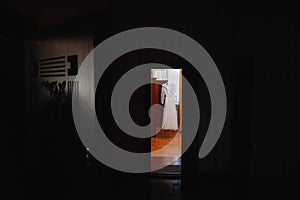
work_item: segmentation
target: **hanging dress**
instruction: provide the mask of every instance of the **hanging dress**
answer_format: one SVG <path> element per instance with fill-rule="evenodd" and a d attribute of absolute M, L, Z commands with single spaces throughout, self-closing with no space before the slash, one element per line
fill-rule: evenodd
<path fill-rule="evenodd" d="M 175 105 L 176 100 L 176 96 L 174 92 L 172 90 L 169 85 L 165 84 L 163 84 L 161 90 L 161 103 L 164 104 L 163 117 L 162 125 L 162 129 L 169 130 L 178 130 L 177 112 L 176 107 L 176 103 Z"/>

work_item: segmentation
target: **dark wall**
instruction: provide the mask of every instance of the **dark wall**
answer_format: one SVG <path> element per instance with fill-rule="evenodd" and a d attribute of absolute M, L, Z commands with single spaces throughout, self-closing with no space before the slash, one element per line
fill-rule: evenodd
<path fill-rule="evenodd" d="M 84 59 L 93 47 L 94 33 L 92 24 L 94 22 L 92 17 L 87 18 L 83 17 L 74 19 L 58 25 L 46 31 L 38 32 L 25 40 L 24 47 L 24 62 L 26 74 L 25 88 L 26 94 L 26 107 L 27 141 L 26 145 L 27 153 L 27 171 L 26 178 L 32 180 L 25 187 L 26 195 L 38 199 L 42 196 L 45 198 L 56 198 L 60 197 L 65 198 L 89 198 L 93 196 L 96 191 L 92 188 L 99 183 L 99 174 L 101 174 L 101 168 L 94 171 L 91 165 L 90 155 L 82 144 L 76 130 L 73 120 L 71 102 L 72 98 L 73 88 L 77 88 L 78 84 L 75 80 L 78 68 Z M 46 73 L 42 67 L 47 67 L 51 70 L 52 62 L 60 63 L 55 65 L 61 66 L 58 70 L 62 70 L 66 73 L 58 76 L 56 72 L 50 73 Z"/>
<path fill-rule="evenodd" d="M 0 81 L 2 86 L 0 102 L 2 106 L 1 111 L 0 133 L 1 133 L 1 182 L 3 195 L 7 196 L 12 199 L 20 198 L 22 190 L 22 184 L 23 176 L 26 172 L 25 166 L 26 158 L 25 154 L 26 150 L 25 145 L 26 136 L 25 121 L 25 104 L 24 67 L 23 61 L 24 57 L 24 46 L 23 48 L 24 37 L 28 32 L 31 27 L 32 23 L 23 17 L 9 10 L 0 8 L 0 21 L 1 25 L 0 34 L 0 48 L 1 72 L 2 76 Z"/>
<path fill-rule="evenodd" d="M 295 192 L 296 185 L 291 182 L 298 176 L 299 160 L 297 156 L 298 145 L 294 143 L 299 139 L 296 133 L 297 128 L 295 124 L 296 116 L 292 111 L 296 101 L 296 94 L 292 91 L 297 91 L 296 85 L 296 55 L 299 29 L 296 22 L 297 16 L 293 5 L 288 3 L 282 5 L 276 4 L 253 4 L 205 2 L 199 4 L 168 2 L 146 3 L 134 3 L 113 8 L 112 13 L 111 29 L 113 34 L 131 28 L 147 26 L 158 26 L 174 29 L 182 32 L 197 40 L 209 53 L 217 64 L 224 80 L 228 99 L 228 109 L 226 123 L 221 138 L 213 150 L 206 158 L 199 160 L 197 156 L 206 129 L 210 114 L 206 108 L 209 104 L 204 86 L 198 88 L 199 95 L 206 98 L 200 99 L 203 109 L 203 119 L 198 134 L 199 141 L 195 141 L 183 158 L 183 188 L 192 188 L 197 193 L 201 187 L 200 194 L 209 196 L 213 194 L 220 196 L 213 190 L 218 190 L 231 197 L 247 196 L 255 198 L 261 198 L 265 195 L 276 197 L 280 195 L 288 195 Z M 187 70 L 182 72 L 186 75 L 193 71 Z M 200 79 L 194 77 L 196 81 Z"/>
<path fill-rule="evenodd" d="M 183 167 L 182 184 L 187 200 L 192 195 L 213 198 L 225 197 L 249 199 L 274 198 L 287 198 L 297 194 L 300 162 L 299 151 L 298 119 L 297 115 L 299 62 L 297 58 L 299 42 L 299 27 L 296 6 L 287 2 L 282 4 L 247 4 L 209 1 L 196 3 L 161 1 L 157 2 L 147 1 L 112 5 L 106 10 L 82 15 L 48 30 L 30 33 L 18 30 L 24 28 L 24 19 L 8 14 L 4 15 L 14 21 L 6 24 L 0 35 L 2 69 L 5 75 L 1 80 L 3 86 L 1 102 L 5 107 L 3 114 L 5 118 L 1 125 L 4 171 L 4 180 L 10 188 L 14 188 L 11 194 L 17 197 L 25 194 L 39 198 L 41 194 L 53 198 L 58 196 L 95 198 L 105 193 L 117 196 L 127 195 L 133 198 L 148 197 L 146 179 L 148 175 L 138 176 L 117 172 L 104 166 L 86 153 L 75 131 L 70 108 L 70 98 L 62 106 L 49 95 L 48 91 L 26 74 L 30 67 L 27 62 L 23 63 L 23 58 L 48 51 L 30 51 L 23 46 L 24 38 L 28 41 L 40 42 L 52 40 L 61 41 L 60 47 L 64 48 L 65 44 L 72 38 L 81 39 L 89 35 L 94 46 L 113 34 L 132 28 L 147 26 L 157 26 L 169 28 L 182 32 L 196 40 L 207 50 L 217 65 L 224 80 L 228 101 L 228 109 L 226 123 L 220 139 L 210 154 L 203 159 L 198 160 L 198 152 L 208 126 L 210 114 L 210 103 L 204 82 L 195 87 L 199 95 L 202 119 L 196 140 L 183 157 Z M 172 54 L 149 52 L 136 52 L 140 57 L 124 56 L 115 66 L 135 64 L 154 59 L 173 65 L 185 63 Z M 121 72 L 112 67 L 105 80 L 112 86 Z M 131 140 L 125 137 L 118 137 L 119 129 L 111 128 L 112 139 L 124 145 Z M 182 72 L 194 82 L 198 82 L 202 78 L 194 74 L 192 69 L 188 67 Z M 145 151 L 144 146 L 136 143 L 139 151 Z M 147 94 L 146 87 L 140 90 L 140 94 Z M 144 101 L 139 106 L 146 105 L 150 102 Z M 133 109 L 134 116 L 140 113 Z M 45 43 L 44 50 L 51 43 Z M 144 122 L 147 118 L 140 120 Z"/>
<path fill-rule="evenodd" d="M 255 196 L 268 195 L 285 198 L 293 194 L 297 194 L 297 189 L 300 185 L 295 183 L 295 179 L 299 178 L 299 166 L 300 162 L 298 154 L 299 150 L 299 144 L 295 141 L 299 141 L 297 118 L 299 95 L 297 93 L 299 68 L 297 67 L 299 62 L 297 55 L 299 44 L 299 27 L 296 22 L 295 9 L 291 6 L 283 13 L 265 17 L 266 22 L 261 26 L 263 30 L 260 34 L 258 40 L 256 54 L 256 63 L 254 72 L 255 76 L 253 90 L 254 97 L 252 114 L 253 116 L 252 130 L 253 140 L 255 145 L 252 155 L 252 179 L 255 190 Z"/>
<path fill-rule="evenodd" d="M 24 134 L 25 127 L 24 120 L 24 87 L 23 80 L 24 82 L 22 61 L 15 59 L 16 58 L 22 59 L 23 56 L 22 51 L 22 40 L 19 39 L 6 37 L 1 35 L 1 40 L 0 44 L 1 48 L 1 61 L 2 73 L 6 75 L 1 80 L 1 85 L 4 86 L 1 93 L 2 116 L 1 125 L 1 149 L 3 154 L 1 161 L 2 165 L 3 179 L 7 184 L 8 188 L 12 187 L 19 192 L 20 189 L 17 183 L 22 173 L 22 169 L 17 166 L 23 165 L 24 159 L 21 153 L 23 151 L 25 135 Z"/>

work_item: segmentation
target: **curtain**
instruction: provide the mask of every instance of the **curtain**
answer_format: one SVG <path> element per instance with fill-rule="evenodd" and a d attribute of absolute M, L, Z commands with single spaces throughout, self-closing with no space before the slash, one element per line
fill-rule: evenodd
<path fill-rule="evenodd" d="M 152 69 L 151 72 L 151 76 L 152 78 L 156 78 L 156 80 L 168 80 L 168 84 L 174 93 L 175 93 L 176 97 L 176 104 L 179 104 L 180 95 L 179 92 L 180 71 L 180 69 Z"/>

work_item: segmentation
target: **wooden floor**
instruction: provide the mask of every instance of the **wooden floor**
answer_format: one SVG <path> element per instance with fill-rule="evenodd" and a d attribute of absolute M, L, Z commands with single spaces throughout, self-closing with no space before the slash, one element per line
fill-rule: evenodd
<path fill-rule="evenodd" d="M 181 137 L 181 133 L 180 133 L 176 131 L 162 130 L 164 131 L 160 131 L 156 136 L 151 138 L 151 156 L 169 157 L 180 156 L 181 154 L 181 142 L 182 138 Z M 173 139 L 173 142 L 169 145 L 167 149 L 165 149 L 159 153 L 155 151 L 164 147 L 169 144 Z"/>
<path fill-rule="evenodd" d="M 156 170 L 158 168 L 157 167 L 168 164 L 177 165 L 181 165 L 181 149 L 182 137 L 181 133 L 180 133 L 176 131 L 162 130 L 164 131 L 161 131 L 155 136 L 151 138 L 151 167 L 152 171 Z M 169 145 L 168 148 L 164 149 L 159 152 L 154 152 L 166 146 L 167 145 Z"/>

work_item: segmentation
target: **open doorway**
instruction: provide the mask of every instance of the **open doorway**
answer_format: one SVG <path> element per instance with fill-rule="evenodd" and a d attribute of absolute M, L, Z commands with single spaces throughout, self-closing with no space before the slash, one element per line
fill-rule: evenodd
<path fill-rule="evenodd" d="M 182 123 L 182 69 L 151 69 L 151 105 L 157 104 L 162 106 L 161 109 L 155 110 L 151 112 L 151 131 L 157 133 L 151 137 L 151 168 L 152 174 L 167 175 L 181 175 L 181 159 L 182 137 L 182 129 L 181 131 Z"/>

